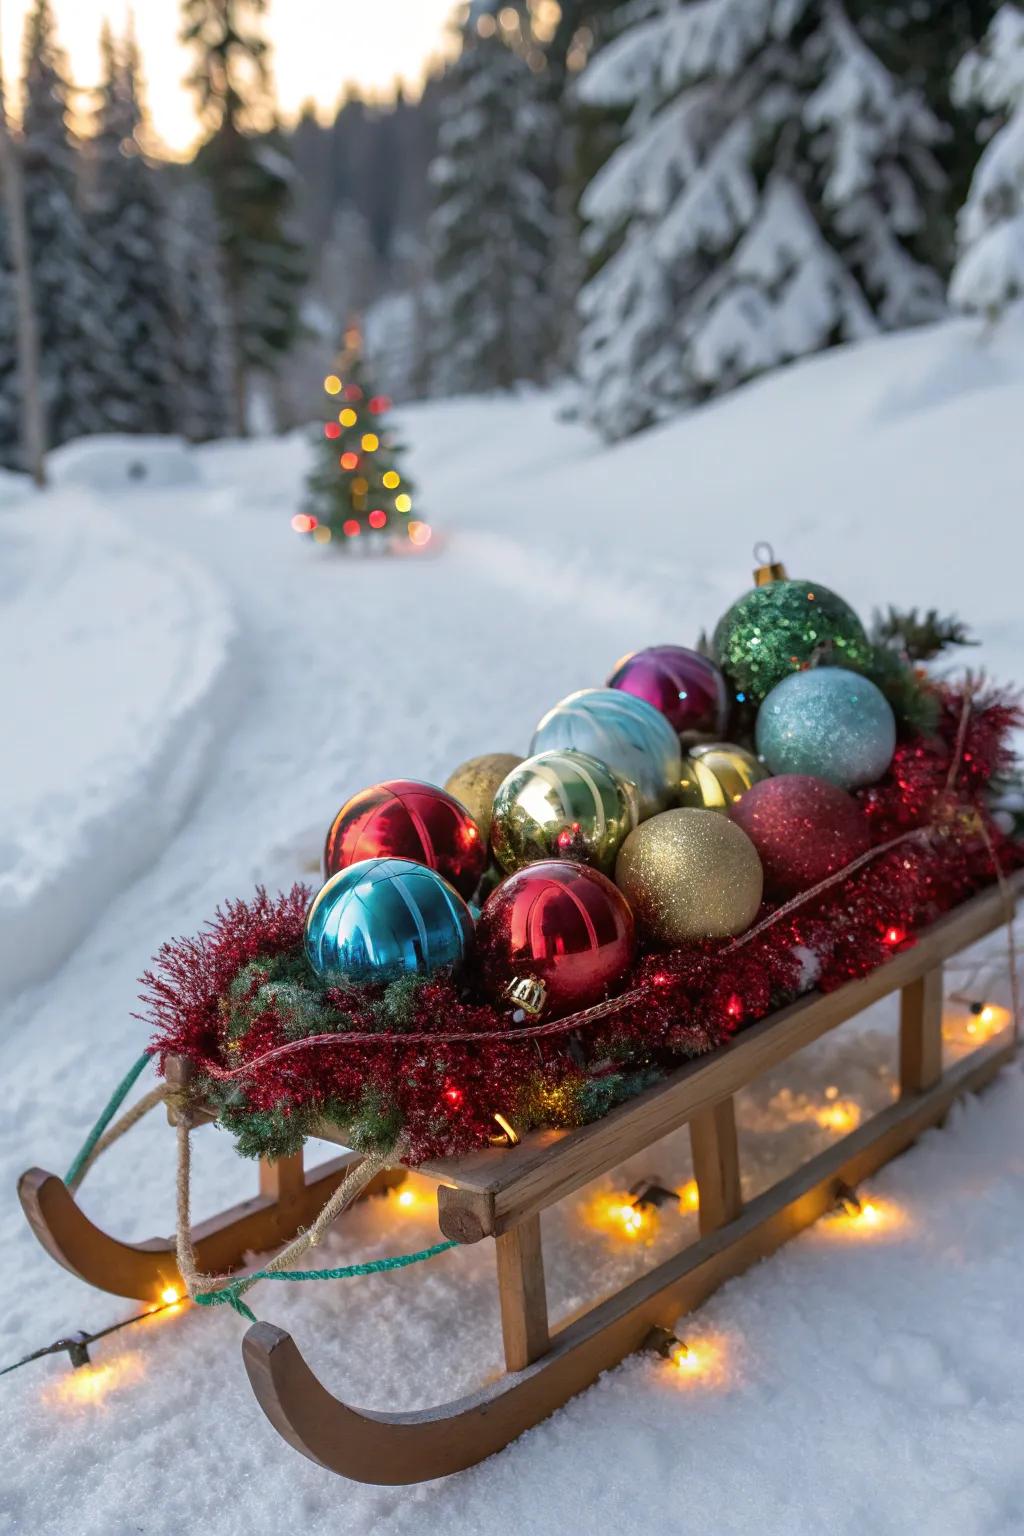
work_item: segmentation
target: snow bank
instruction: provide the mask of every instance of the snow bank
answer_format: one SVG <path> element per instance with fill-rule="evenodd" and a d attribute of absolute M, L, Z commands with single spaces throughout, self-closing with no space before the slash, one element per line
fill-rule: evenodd
<path fill-rule="evenodd" d="M 0 828 L 0 997 L 53 971 L 115 893 L 159 857 L 201 783 L 218 730 L 233 625 L 222 591 L 204 570 L 182 555 L 159 550 L 103 512 L 79 492 L 59 491 L 0 511 L 0 665 L 8 750 L 3 767 L 3 822 Z"/>
<path fill-rule="evenodd" d="M 99 493 L 132 489 L 163 489 L 179 486 L 193 486 L 198 483 L 199 475 L 192 449 L 182 438 L 168 436 L 135 436 L 124 434 L 103 434 L 66 444 L 51 455 L 49 462 L 50 480 L 56 486 L 76 486 Z"/>

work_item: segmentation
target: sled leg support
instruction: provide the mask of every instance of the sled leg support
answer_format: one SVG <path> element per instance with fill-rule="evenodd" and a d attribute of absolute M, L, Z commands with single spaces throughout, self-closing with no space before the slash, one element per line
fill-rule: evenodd
<path fill-rule="evenodd" d="M 504 1336 L 511 1372 L 474 1395 L 435 1409 L 396 1415 L 352 1409 L 329 1393 L 310 1370 L 291 1335 L 266 1322 L 255 1323 L 246 1333 L 243 1350 L 249 1380 L 267 1417 L 292 1446 L 323 1467 L 352 1479 L 379 1484 L 405 1484 L 442 1477 L 476 1464 L 552 1413 L 606 1370 L 643 1346 L 652 1327 L 674 1328 L 680 1316 L 698 1307 L 720 1284 L 748 1268 L 834 1208 L 841 1186 L 858 1184 L 913 1143 L 924 1130 L 940 1121 L 958 1095 L 982 1088 L 1013 1055 L 1013 1041 L 1002 1039 L 972 1054 L 930 1086 L 906 1092 L 896 1103 L 740 1209 L 730 1107 L 717 1106 L 694 1136 L 698 1165 L 710 1169 L 700 1193 L 718 1190 L 708 1223 L 735 1211 L 696 1242 L 555 1333 L 546 1352 L 543 1346 L 547 1325 L 539 1235 L 535 1216 L 500 1235 L 499 1268 Z M 905 1003 L 905 1019 L 914 1013 L 913 997 Z"/>

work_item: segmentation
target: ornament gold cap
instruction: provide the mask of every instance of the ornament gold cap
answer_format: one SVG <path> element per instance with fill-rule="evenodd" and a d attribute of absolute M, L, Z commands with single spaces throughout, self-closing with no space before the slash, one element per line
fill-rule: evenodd
<path fill-rule="evenodd" d="M 755 586 L 761 587 L 776 581 L 787 579 L 787 572 L 783 563 L 775 561 L 773 546 L 766 542 L 758 542 L 753 549 L 753 556 L 756 563 L 753 575 Z"/>
<path fill-rule="evenodd" d="M 546 1003 L 547 991 L 545 984 L 540 979 L 529 977 L 514 977 L 504 989 L 505 997 L 515 1004 L 526 1015 L 536 1018 L 543 1012 Z"/>

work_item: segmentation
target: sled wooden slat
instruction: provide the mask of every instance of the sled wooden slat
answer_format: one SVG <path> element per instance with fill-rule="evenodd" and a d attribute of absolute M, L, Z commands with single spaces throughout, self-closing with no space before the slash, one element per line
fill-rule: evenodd
<path fill-rule="evenodd" d="M 742 1209 L 742 1200 L 734 1102 L 731 1096 L 708 1108 L 697 1112 L 689 1122 L 694 1175 L 699 1195 L 698 1216 L 700 1232 L 702 1236 L 734 1220 Z"/>
<path fill-rule="evenodd" d="M 555 1333 L 550 1350 L 523 1370 L 493 1382 L 478 1393 L 438 1408 L 394 1415 L 352 1408 L 329 1393 L 310 1369 L 289 1333 L 263 1321 L 248 1328 L 242 1354 L 255 1396 L 275 1428 L 294 1448 L 328 1470 L 364 1482 L 395 1485 L 440 1478 L 478 1463 L 550 1414 L 641 1345 L 653 1326 L 675 1329 L 679 1317 L 695 1309 L 725 1281 L 739 1274 L 834 1208 L 841 1186 L 855 1186 L 911 1144 L 926 1128 L 939 1122 L 957 1096 L 983 1087 L 1015 1053 L 1013 1034 L 1009 1031 L 955 1066 L 929 1091 L 902 1099 L 750 1202 L 735 1221 L 704 1237 Z"/>
<path fill-rule="evenodd" d="M 1008 921 L 1012 909 L 995 886 L 940 919 L 912 945 L 863 978 L 824 995 L 812 994 L 751 1026 L 709 1056 L 686 1064 L 664 1081 L 595 1122 L 577 1129 L 530 1132 L 515 1148 L 489 1148 L 462 1158 L 427 1162 L 420 1171 L 448 1186 L 439 1190 L 439 1220 L 444 1235 L 464 1243 L 499 1234 L 588 1183 L 717 1104 L 767 1070 L 880 999 L 919 980 L 939 964 Z M 1010 885 L 1015 894 L 1024 886 L 1024 876 L 1017 874 Z"/>
<path fill-rule="evenodd" d="M 506 1367 L 510 1371 L 519 1371 L 541 1356 L 549 1348 L 549 1329 L 539 1216 L 534 1216 L 495 1240 L 498 1286 Z"/>
<path fill-rule="evenodd" d="M 900 1092 L 905 1095 L 922 1092 L 933 1086 L 942 1076 L 942 1017 L 944 997 L 943 970 L 941 963 L 904 987 L 901 994 L 899 1045 L 899 1072 Z"/>

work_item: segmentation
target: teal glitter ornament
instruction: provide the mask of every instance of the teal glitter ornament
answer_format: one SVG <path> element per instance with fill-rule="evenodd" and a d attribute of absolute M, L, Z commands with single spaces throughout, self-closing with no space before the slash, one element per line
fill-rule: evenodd
<path fill-rule="evenodd" d="M 760 703 L 783 678 L 807 667 L 814 657 L 823 657 L 830 666 L 865 670 L 870 666 L 872 654 L 869 639 L 857 615 L 841 597 L 819 584 L 783 578 L 760 583 L 738 600 L 720 620 L 713 635 L 713 649 L 739 703 Z"/>
<path fill-rule="evenodd" d="M 460 968 L 467 955 L 475 928 L 464 899 L 436 871 L 403 858 L 374 858 L 351 864 L 330 878 L 317 894 L 307 913 L 304 935 L 305 952 L 312 969 L 322 977 L 367 982 L 389 981 L 401 976 L 427 975 L 443 967 Z"/>
<path fill-rule="evenodd" d="M 563 699 L 542 718 L 533 735 L 530 756 L 556 750 L 572 750 L 592 756 L 635 787 L 640 821 L 675 805 L 682 768 L 681 750 L 678 736 L 664 715 L 644 700 L 616 688 L 579 690 Z"/>
<path fill-rule="evenodd" d="M 771 691 L 757 714 L 756 741 L 758 754 L 773 774 L 815 775 L 845 790 L 876 783 L 889 767 L 897 743 L 894 712 L 882 692 L 868 679 L 843 668 L 819 667 L 788 676 Z"/>

